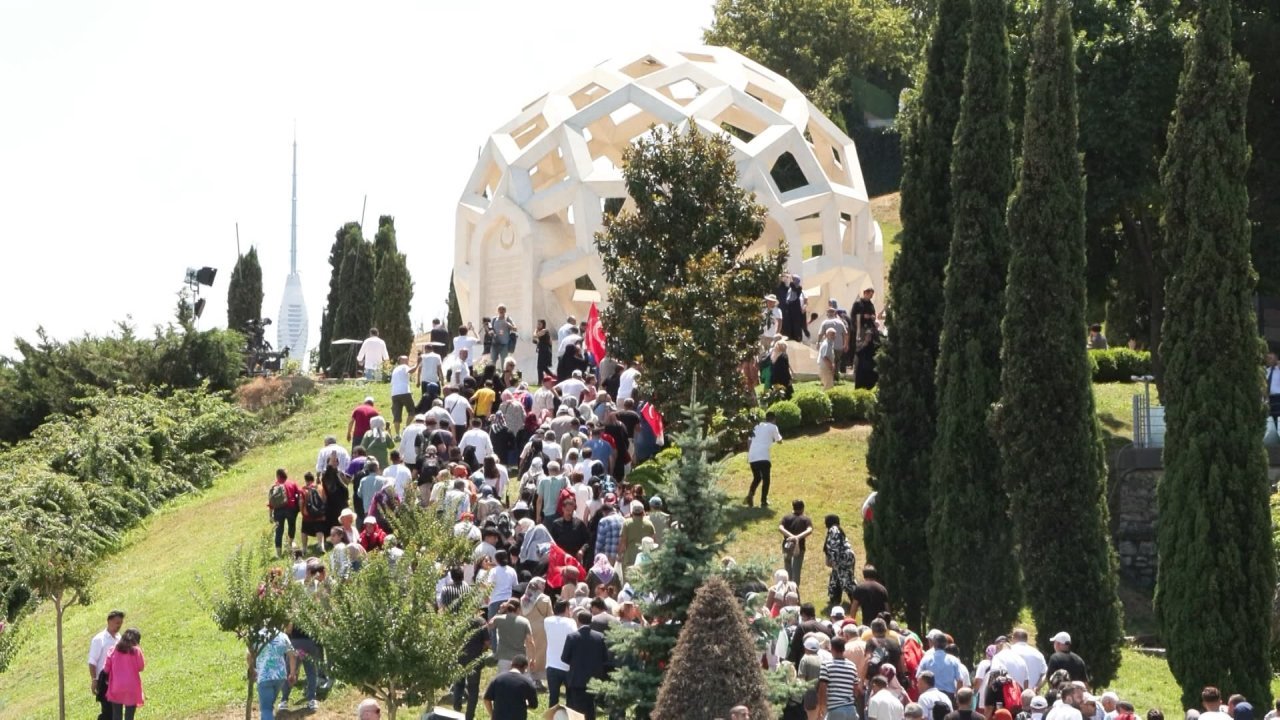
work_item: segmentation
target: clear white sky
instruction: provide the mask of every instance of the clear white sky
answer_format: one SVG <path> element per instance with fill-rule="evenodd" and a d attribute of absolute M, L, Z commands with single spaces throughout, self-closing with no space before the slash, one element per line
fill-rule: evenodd
<path fill-rule="evenodd" d="M 366 233 L 371 239 L 379 214 L 392 214 L 416 284 L 414 326 L 442 311 L 452 259 L 456 202 L 486 136 L 538 96 L 608 58 L 648 49 L 697 44 L 711 17 L 711 0 L 466 0 L 405 2 L 227 1 L 220 2 L 0 0 L 0 212 L 5 278 L 0 284 L 0 354 L 11 354 L 14 335 L 31 336 L 39 324 L 57 338 L 108 331 L 128 315 L 142 329 L 171 318 L 186 267 L 208 265 L 219 270 L 201 326 L 225 325 L 226 288 L 235 259 L 235 222 L 244 248 L 257 245 L 264 271 L 264 315 L 275 319 L 288 266 L 291 132 L 296 119 L 299 148 L 299 260 L 315 344 L 328 281 L 327 254 L 336 230 L 345 221 L 358 219 L 367 193 Z"/>

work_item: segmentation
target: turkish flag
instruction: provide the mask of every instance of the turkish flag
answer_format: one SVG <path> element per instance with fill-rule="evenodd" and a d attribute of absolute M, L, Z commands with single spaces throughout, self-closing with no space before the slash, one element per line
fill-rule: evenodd
<path fill-rule="evenodd" d="M 641 414 L 652 430 L 659 444 L 664 443 L 664 423 L 663 418 L 656 406 L 652 403 L 645 403 L 641 410 Z"/>
<path fill-rule="evenodd" d="M 597 364 L 606 357 L 606 336 L 599 315 L 598 307 L 593 303 L 589 313 L 585 340 L 586 348 L 591 354 Z"/>

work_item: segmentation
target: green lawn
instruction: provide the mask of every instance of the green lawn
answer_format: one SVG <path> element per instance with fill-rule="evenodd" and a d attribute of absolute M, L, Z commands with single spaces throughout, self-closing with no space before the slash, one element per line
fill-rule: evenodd
<path fill-rule="evenodd" d="M 341 434 L 349 410 L 368 392 L 365 386 L 344 385 L 325 388 L 279 428 L 280 441 L 255 449 L 216 482 L 212 490 L 180 501 L 154 516 L 129 535 L 127 548 L 104 563 L 93 606 L 69 610 L 65 621 L 70 717 L 87 717 L 97 712 L 85 685 L 84 654 L 89 637 L 100 629 L 107 610 L 118 606 L 129 612 L 127 623 L 141 628 L 148 657 L 146 717 L 172 718 L 235 718 L 243 701 L 243 651 L 232 639 L 217 632 L 205 613 L 191 597 L 192 580 L 198 573 L 216 582 L 223 562 L 238 542 L 252 542 L 267 529 L 264 488 L 280 465 L 299 475 L 311 465 L 325 433 Z M 724 483 L 731 507 L 729 517 L 735 535 L 729 550 L 739 561 L 759 560 L 771 568 L 781 564 L 777 525 L 794 497 L 804 498 L 819 527 L 825 513 L 839 514 L 860 558 L 865 557 L 859 509 L 868 492 L 865 463 L 867 426 L 832 428 L 788 439 L 775 450 L 771 509 L 748 509 L 741 504 L 751 477 L 743 454 L 726 460 Z M 32 624 L 33 637 L 0 681 L 0 718 L 56 718 L 56 672 L 51 611 L 43 607 Z M 1164 662 L 1126 649 L 1121 674 L 1113 688 L 1133 700 L 1141 712 L 1156 705 L 1167 712 L 1177 706 L 1178 692 Z M 1118 437 L 1130 434 L 1128 403 L 1137 385 L 1118 384 L 1094 386 L 1103 426 Z M 826 574 L 821 555 L 822 529 L 818 529 L 810 546 L 801 587 L 805 599 L 824 599 Z M 358 696 L 350 690 L 336 692 L 315 719 L 348 717 Z M 388 386 L 375 386 L 374 395 L 386 404 Z"/>

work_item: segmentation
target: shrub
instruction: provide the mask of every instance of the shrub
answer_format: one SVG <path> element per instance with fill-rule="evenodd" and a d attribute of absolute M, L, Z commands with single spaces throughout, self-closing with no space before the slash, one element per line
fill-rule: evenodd
<path fill-rule="evenodd" d="M 1151 357 L 1149 351 L 1136 351 L 1125 348 L 1113 348 L 1105 350 L 1090 350 L 1089 355 L 1093 382 L 1129 382 L 1132 377 L 1151 374 Z"/>
<path fill-rule="evenodd" d="M 826 392 L 831 402 L 833 421 L 838 422 L 869 422 L 876 405 L 876 394 L 874 390 L 860 389 L 845 387 L 835 387 Z"/>
<path fill-rule="evenodd" d="M 793 397 L 793 401 L 800 409 L 802 423 L 807 426 L 815 426 L 830 420 L 832 416 L 832 402 L 825 392 L 817 389 L 807 389 L 797 392 Z"/>
<path fill-rule="evenodd" d="M 272 422 L 282 419 L 291 414 L 300 407 L 305 396 L 314 391 L 315 383 L 307 377 L 299 375 L 283 375 L 281 376 L 259 376 L 240 385 L 235 391 L 235 400 L 242 409 L 259 414 L 265 421 Z"/>
<path fill-rule="evenodd" d="M 798 429 L 802 423 L 802 412 L 800 406 L 794 401 L 782 400 L 770 405 L 767 411 L 775 415 L 776 424 L 781 432 L 786 433 Z"/>

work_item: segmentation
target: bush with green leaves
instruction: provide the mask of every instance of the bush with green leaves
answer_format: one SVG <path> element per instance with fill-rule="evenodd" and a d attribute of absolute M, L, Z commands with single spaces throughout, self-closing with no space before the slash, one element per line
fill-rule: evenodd
<path fill-rule="evenodd" d="M 792 400 L 801 410 L 801 423 L 806 426 L 815 426 L 829 421 L 832 417 L 832 401 L 824 391 L 813 389 L 804 389 L 795 393 Z"/>
<path fill-rule="evenodd" d="M 781 400 L 770 405 L 767 411 L 775 415 L 775 423 L 782 434 L 794 431 L 802 426 L 802 412 L 800 407 L 796 402 L 788 400 Z"/>
<path fill-rule="evenodd" d="M 1130 382 L 1132 378 L 1152 374 L 1151 354 L 1147 351 L 1136 351 L 1125 348 L 1112 348 L 1105 350 L 1090 350 L 1089 355 L 1093 382 Z"/>
<path fill-rule="evenodd" d="M 874 390 L 853 388 L 846 386 L 836 386 L 826 392 L 831 404 L 831 413 L 833 421 L 838 423 L 855 422 L 869 422 L 877 405 L 877 395 Z"/>

